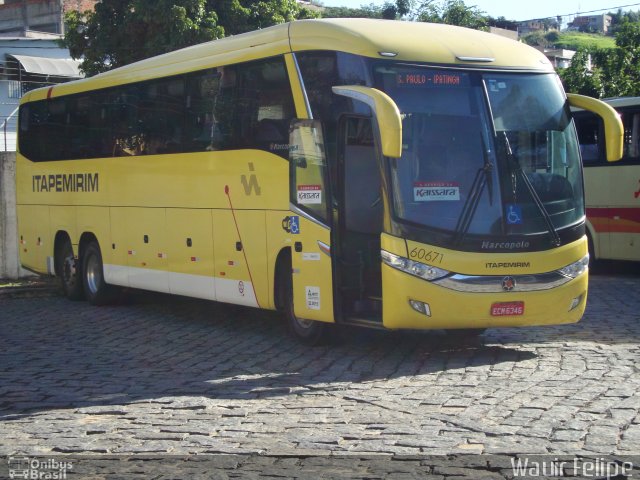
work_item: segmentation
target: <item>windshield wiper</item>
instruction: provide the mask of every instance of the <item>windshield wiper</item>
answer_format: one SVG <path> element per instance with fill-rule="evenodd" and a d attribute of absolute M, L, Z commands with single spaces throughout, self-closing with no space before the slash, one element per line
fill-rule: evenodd
<path fill-rule="evenodd" d="M 554 246 L 558 246 L 561 245 L 561 240 L 549 214 L 531 182 L 522 168 L 519 162 L 513 154 L 506 132 L 502 132 L 508 164 L 510 169 L 521 177 L 525 186 L 533 199 L 535 204 L 542 216 L 547 226 L 547 230 L 551 237 L 551 241 Z M 515 193 L 515 185 L 514 187 L 514 195 Z"/>
<path fill-rule="evenodd" d="M 493 185 L 491 179 L 491 173 L 493 169 L 493 164 L 489 161 L 487 149 L 485 145 L 484 152 L 484 166 L 477 171 L 468 196 L 463 206 L 462 211 L 458 219 L 453 235 L 453 244 L 457 245 L 461 244 L 470 227 L 480 201 L 481 196 L 484 190 L 485 186 L 487 186 L 489 197 L 489 204 L 493 205 Z"/>

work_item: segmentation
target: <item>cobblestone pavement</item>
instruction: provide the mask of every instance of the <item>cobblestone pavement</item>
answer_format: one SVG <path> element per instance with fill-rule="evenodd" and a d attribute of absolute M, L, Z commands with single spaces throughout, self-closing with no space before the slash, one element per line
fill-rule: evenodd
<path fill-rule="evenodd" d="M 474 342 L 459 345 L 440 332 L 378 332 L 353 329 L 343 331 L 338 345 L 309 348 L 286 335 L 284 322 L 274 313 L 176 297 L 138 293 L 125 305 L 97 308 L 39 290 L 36 294 L 0 294 L 0 455 L 106 454 L 111 455 L 260 454 L 281 462 L 288 457 L 360 456 L 389 453 L 401 458 L 446 455 L 493 454 L 499 463 L 508 461 L 499 455 L 525 454 L 603 456 L 640 455 L 640 273 L 592 275 L 587 312 L 582 322 L 569 326 L 491 330 Z M 458 474 L 430 469 L 440 479 Z"/>

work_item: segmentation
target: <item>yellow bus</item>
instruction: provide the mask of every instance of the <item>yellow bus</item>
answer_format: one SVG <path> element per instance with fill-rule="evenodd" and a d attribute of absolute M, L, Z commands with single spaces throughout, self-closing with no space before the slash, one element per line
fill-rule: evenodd
<path fill-rule="evenodd" d="M 586 225 L 591 256 L 595 259 L 607 259 L 640 261 L 640 97 L 622 97 L 603 100 L 618 111 L 622 119 L 624 130 L 624 152 L 621 161 L 611 164 L 606 161 L 605 154 L 606 143 L 601 120 L 590 112 L 578 112 L 574 115 L 581 148 L 584 168 L 587 221 Z"/>
<path fill-rule="evenodd" d="M 30 92 L 21 100 L 17 167 L 19 231 L 22 264 L 33 271 L 58 275 L 68 297 L 101 305 L 112 300 L 115 287 L 131 287 L 284 311 L 292 331 L 305 343 L 324 341 L 333 324 L 352 324 L 390 329 L 443 329 L 479 332 L 484 328 L 578 322 L 584 311 L 587 292 L 587 247 L 581 162 L 569 104 L 595 111 L 605 120 L 610 161 L 620 156 L 621 125 L 613 109 L 594 99 L 565 95 L 550 63 L 537 50 L 491 34 L 444 25 L 360 19 L 298 21 L 191 47 L 106 72 L 91 78 Z"/>

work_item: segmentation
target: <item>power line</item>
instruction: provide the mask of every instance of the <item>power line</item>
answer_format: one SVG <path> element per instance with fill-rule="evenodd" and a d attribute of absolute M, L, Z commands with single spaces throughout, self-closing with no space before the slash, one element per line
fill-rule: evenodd
<path fill-rule="evenodd" d="M 613 7 L 608 7 L 600 9 L 581 12 L 575 12 L 567 14 L 559 15 L 553 15 L 545 17 L 534 18 L 525 20 L 522 20 L 523 22 L 528 21 L 539 20 L 543 20 L 548 18 L 561 17 L 566 17 L 574 15 L 578 15 L 598 12 L 605 11 L 609 11 L 629 7 L 635 6 L 639 6 L 640 3 L 633 3 L 635 4 L 630 4 L 617 6 Z"/>

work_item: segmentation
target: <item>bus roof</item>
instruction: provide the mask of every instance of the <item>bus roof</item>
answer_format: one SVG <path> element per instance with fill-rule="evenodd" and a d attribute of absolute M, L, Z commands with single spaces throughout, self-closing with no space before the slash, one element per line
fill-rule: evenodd
<path fill-rule="evenodd" d="M 488 33 L 450 25 L 415 22 L 349 18 L 341 19 L 301 20 L 200 44 L 140 61 L 85 79 L 32 91 L 23 97 L 23 101 L 42 99 L 49 95 L 53 97 L 167 76 L 278 55 L 290 52 L 314 50 L 334 50 L 376 58 L 393 58 L 401 61 L 424 62 L 436 65 L 448 65 L 549 72 L 553 71 L 553 67 L 543 54 L 532 48 L 509 39 Z"/>
<path fill-rule="evenodd" d="M 615 108 L 618 107 L 635 106 L 640 105 L 640 97 L 616 97 L 612 98 L 606 98 L 601 100 Z"/>

